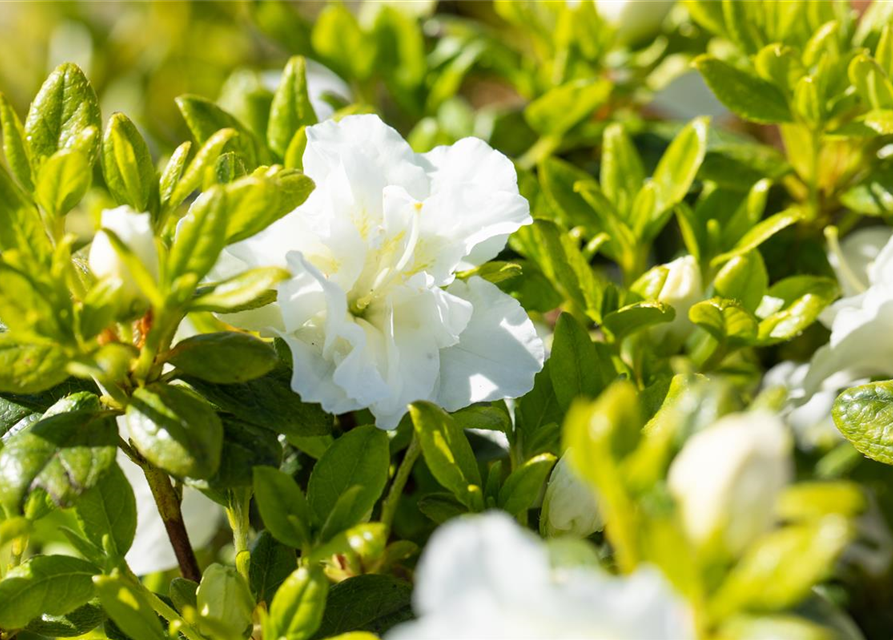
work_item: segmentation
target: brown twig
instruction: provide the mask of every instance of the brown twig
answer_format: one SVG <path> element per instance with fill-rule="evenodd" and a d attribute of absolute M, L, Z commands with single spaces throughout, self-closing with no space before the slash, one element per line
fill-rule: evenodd
<path fill-rule="evenodd" d="M 179 498 L 172 485 L 169 477 L 162 471 L 146 463 L 143 469 L 177 559 L 182 577 L 197 582 L 201 581 L 201 572 L 193 549 L 190 543 L 183 518 Z"/>

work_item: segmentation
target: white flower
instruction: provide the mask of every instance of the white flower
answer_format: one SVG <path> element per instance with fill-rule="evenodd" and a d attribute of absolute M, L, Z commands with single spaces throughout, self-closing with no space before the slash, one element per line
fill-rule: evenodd
<path fill-rule="evenodd" d="M 103 211 L 101 217 L 101 229 L 96 233 L 91 246 L 88 259 L 90 268 L 97 278 L 114 280 L 120 285 L 125 301 L 133 301 L 142 299 L 142 294 L 130 271 L 115 250 L 104 230 L 108 230 L 115 234 L 134 254 L 153 277 L 158 278 L 158 256 L 154 238 L 150 214 L 137 212 L 126 205 L 117 208 Z"/>
<path fill-rule="evenodd" d="M 305 59 L 305 74 L 308 96 L 318 119 L 322 121 L 331 117 L 334 113 L 334 107 L 325 99 L 330 96 L 348 103 L 352 101 L 352 93 L 347 83 L 327 67 L 311 59 Z M 271 91 L 275 92 L 281 80 L 282 74 L 279 70 L 263 73 L 262 78 L 264 86 Z"/>
<path fill-rule="evenodd" d="M 544 348 L 522 306 L 491 283 L 476 277 L 457 281 L 455 273 L 496 257 L 511 233 L 531 222 L 528 204 L 519 193 L 513 163 L 478 139 L 467 139 L 417 155 L 401 137 L 376 116 L 362 114 L 309 127 L 303 162 L 305 172 L 317 187 L 303 205 L 261 233 L 226 250 L 212 277 L 223 277 L 256 265 L 289 267 L 293 277 L 279 286 L 277 302 L 260 310 L 225 316 L 227 323 L 283 337 L 294 357 L 293 388 L 306 400 L 337 414 L 369 407 L 381 428 L 395 428 L 410 402 L 427 399 L 451 411 L 479 402 L 522 395 L 532 388 L 534 374 L 542 368 Z"/>
<path fill-rule="evenodd" d="M 553 470 L 545 494 L 541 514 L 541 532 L 548 537 L 571 535 L 584 538 L 601 529 L 604 525 L 593 491 L 579 478 L 574 474 L 568 461 L 568 452 L 566 451 Z"/>
<path fill-rule="evenodd" d="M 414 609 L 418 619 L 398 626 L 386 635 L 386 640 L 523 640 L 527 639 L 560 640 L 682 640 L 694 637 L 689 610 L 656 571 L 643 569 L 628 577 L 618 578 L 590 569 L 552 570 L 546 546 L 502 513 L 493 512 L 485 515 L 457 519 L 438 529 L 430 540 L 419 564 L 413 596 Z"/>
<path fill-rule="evenodd" d="M 720 544 L 728 553 L 737 554 L 773 524 L 776 497 L 792 479 L 791 441 L 787 429 L 778 417 L 765 411 L 725 416 L 709 427 L 693 435 L 686 443 L 671 465 L 668 476 L 669 489 L 680 507 L 682 523 L 690 539 L 701 545 Z"/>
<path fill-rule="evenodd" d="M 889 338 L 893 331 L 893 232 L 888 228 L 872 228 L 856 232 L 847 237 L 838 249 L 832 237 L 830 259 L 846 296 L 824 311 L 819 319 L 831 329 L 830 343 L 822 347 L 814 354 L 803 386 L 807 395 L 843 387 L 858 379 L 879 375 L 893 375 L 893 342 Z"/>
<path fill-rule="evenodd" d="M 689 311 L 693 305 L 702 300 L 704 296 L 703 285 L 699 266 L 694 257 L 687 255 L 662 265 L 652 268 L 634 284 L 634 288 L 661 302 L 671 305 L 676 313 L 672 322 L 658 324 L 649 331 L 654 343 L 668 342 L 668 350 L 675 350 L 693 332 L 695 327 L 688 317 Z"/>
<path fill-rule="evenodd" d="M 634 44 L 657 35 L 666 16 L 676 0 L 595 0 L 598 12 L 606 22 L 616 28 L 616 38 L 620 44 Z"/>

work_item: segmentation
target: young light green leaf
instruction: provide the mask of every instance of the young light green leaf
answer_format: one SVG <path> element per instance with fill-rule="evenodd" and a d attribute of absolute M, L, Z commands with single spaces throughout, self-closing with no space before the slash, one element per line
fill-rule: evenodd
<path fill-rule="evenodd" d="M 645 301 L 627 305 L 605 316 L 603 320 L 603 325 L 614 337 L 616 341 L 622 340 L 626 337 L 653 325 L 672 321 L 675 317 L 675 311 L 672 306 L 658 301 Z"/>
<path fill-rule="evenodd" d="M 734 300 L 717 298 L 696 303 L 689 311 L 689 317 L 692 322 L 705 330 L 719 342 L 724 345 L 741 346 L 749 344 L 755 341 L 757 334 L 757 319 Z"/>
<path fill-rule="evenodd" d="M 163 206 L 178 206 L 180 202 L 169 203 L 179 183 L 185 169 L 192 143 L 188 141 L 183 143 L 176 148 L 162 171 L 159 181 L 160 201 Z"/>
<path fill-rule="evenodd" d="M 264 630 L 264 640 L 309 640 L 320 626 L 324 613 L 329 586 L 328 580 L 320 567 L 302 567 L 297 569 L 283 582 L 272 601 L 267 624 Z"/>
<path fill-rule="evenodd" d="M 33 189 L 32 171 L 30 153 L 23 126 L 20 120 L 5 95 L 0 94 L 0 126 L 2 126 L 3 142 L 3 147 L 7 162 L 13 174 L 23 188 L 30 193 Z"/>
<path fill-rule="evenodd" d="M 600 171 L 600 184 L 605 194 L 614 204 L 623 217 L 628 213 L 636 194 L 642 186 L 645 174 L 641 159 L 635 147 L 623 128 L 621 124 L 613 123 L 606 128 L 603 137 L 602 161 Z"/>
<path fill-rule="evenodd" d="M 79 497 L 74 506 L 74 513 L 84 537 L 97 547 L 122 558 L 130 548 L 134 539 L 137 523 L 137 507 L 133 490 L 125 475 L 117 464 L 113 464 L 96 485 Z"/>
<path fill-rule="evenodd" d="M 79 139 L 89 127 L 100 132 L 102 124 L 99 105 L 95 92 L 81 69 L 71 63 L 65 63 L 56 68 L 45 81 L 32 103 L 24 125 L 25 138 L 28 142 L 34 167 L 38 169 L 51 156 L 60 150 L 74 147 L 80 143 Z M 89 166 L 95 161 L 99 146 L 98 136 L 88 141 L 84 150 Z"/>
<path fill-rule="evenodd" d="M 249 270 L 221 282 L 197 288 L 189 311 L 223 313 L 231 313 L 258 308 L 275 301 L 277 296 L 274 286 L 290 277 L 289 272 L 281 268 L 269 267 Z"/>
<path fill-rule="evenodd" d="M 255 603 L 245 579 L 235 568 L 213 563 L 205 569 L 201 582 L 196 592 L 196 600 L 199 616 L 198 625 L 200 630 L 209 637 L 215 637 L 214 629 L 220 628 L 227 629 L 234 638 L 240 638 L 243 630 L 247 628 L 251 622 Z"/>
<path fill-rule="evenodd" d="M 387 481 L 390 457 L 387 438 L 384 432 L 370 425 L 356 428 L 337 438 L 316 463 L 309 479 L 307 496 L 312 516 L 317 524 L 325 523 L 342 495 L 354 486 L 362 488 L 347 510 L 341 530 L 357 524 L 369 513 L 380 496 Z"/>
<path fill-rule="evenodd" d="M 64 615 L 86 604 L 94 595 L 92 579 L 100 570 L 87 561 L 72 557 L 57 555 L 38 555 L 28 560 L 22 565 L 11 570 L 0 583 L 0 628 L 11 631 L 23 628 L 31 621 L 44 614 L 55 615 Z"/>
<path fill-rule="evenodd" d="M 706 154 L 709 119 L 704 116 L 695 119 L 679 132 L 665 152 L 655 170 L 653 177 L 653 183 L 657 189 L 657 195 L 660 210 L 664 210 L 682 201 L 694 180 Z"/>
<path fill-rule="evenodd" d="M 801 220 L 803 214 L 794 209 L 788 209 L 761 221 L 744 234 L 732 249 L 713 258 L 710 265 L 716 267 L 723 264 L 732 258 L 746 253 L 753 250 L 774 235 L 785 228 Z"/>
<path fill-rule="evenodd" d="M 776 87 L 762 79 L 709 55 L 702 55 L 695 59 L 693 64 L 703 76 L 706 83 L 722 103 L 736 114 L 747 120 L 764 124 L 791 122 L 792 116 L 786 100 Z"/>
<path fill-rule="evenodd" d="M 316 124 L 318 120 L 308 95 L 306 78 L 305 59 L 299 55 L 290 59 L 286 65 L 272 103 L 267 133 L 267 138 L 270 148 L 281 157 L 285 156 L 289 145 L 297 132 L 302 127 Z"/>
<path fill-rule="evenodd" d="M 887 109 L 893 108 L 893 84 L 879 64 L 869 56 L 864 53 L 855 57 L 849 65 L 848 72 L 850 81 L 860 96 L 872 110 Z"/>
<path fill-rule="evenodd" d="M 92 578 L 102 606 L 116 626 L 132 640 L 168 640 L 169 636 L 164 633 L 158 617 L 152 608 L 145 595 L 123 577 L 102 575 Z"/>
<path fill-rule="evenodd" d="M 737 300 L 743 308 L 752 313 L 756 311 L 768 287 L 768 274 L 762 257 L 758 251 L 754 250 L 733 258 L 724 265 L 717 274 L 714 280 L 714 288 L 720 297 Z"/>
<path fill-rule="evenodd" d="M 28 494 L 38 488 L 46 491 L 56 504 L 67 505 L 77 496 L 94 487 L 113 464 L 117 445 L 117 426 L 111 413 L 97 413 L 86 410 L 76 410 L 46 417 L 26 427 L 7 440 L 0 454 L 0 498 L 4 507 L 11 513 L 20 511 Z"/>
<path fill-rule="evenodd" d="M 174 283 L 177 278 L 188 274 L 194 276 L 196 283 L 205 276 L 215 264 L 226 242 L 227 220 L 227 203 L 226 194 L 222 187 L 214 187 L 195 201 L 180 224 L 175 240 L 168 255 L 167 274 L 170 283 Z"/>
<path fill-rule="evenodd" d="M 230 129 L 238 132 L 238 137 L 233 140 L 230 149 L 238 151 L 242 156 L 247 167 L 252 170 L 259 164 L 268 161 L 268 154 L 251 131 L 235 117 L 208 99 L 194 95 L 183 95 L 176 98 L 176 102 L 190 130 L 198 143 L 204 145 L 219 131 L 223 129 Z"/>
<path fill-rule="evenodd" d="M 542 489 L 557 459 L 553 454 L 544 453 L 528 460 L 509 475 L 499 492 L 499 507 L 512 515 L 516 515 L 532 507 L 540 497 Z"/>
<path fill-rule="evenodd" d="M 418 402 L 410 405 L 410 411 L 416 435 L 419 439 L 424 457 L 432 473 L 439 483 L 449 490 L 472 511 L 482 510 L 481 477 L 472 449 L 464 432 L 448 414 L 434 404 L 427 402 Z M 471 487 L 479 488 L 475 493 Z"/>
<path fill-rule="evenodd" d="M 550 90 L 529 104 L 524 111 L 525 119 L 534 131 L 543 136 L 561 137 L 578 123 L 587 118 L 607 100 L 611 90 L 611 83 L 603 79 L 581 79 L 574 80 Z"/>
<path fill-rule="evenodd" d="M 92 174 L 86 157 L 79 151 L 72 149 L 62 149 L 46 159 L 38 171 L 36 182 L 35 197 L 42 210 L 52 217 L 60 217 L 65 215 L 82 199 L 90 185 Z"/>
<path fill-rule="evenodd" d="M 254 485 L 255 499 L 263 521 L 269 532 L 280 542 L 294 548 L 302 548 L 309 544 L 311 539 L 311 516 L 309 507 L 301 489 L 290 476 L 274 468 L 261 466 L 254 468 Z"/>
<path fill-rule="evenodd" d="M 195 335 L 179 342 L 166 356 L 166 360 L 185 373 L 211 382 L 227 384 L 245 382 L 265 375 L 274 369 L 279 361 L 276 351 L 266 342 L 248 334 L 229 332 Z"/>
<path fill-rule="evenodd" d="M 125 413 L 125 418 L 132 441 L 141 454 L 154 465 L 175 476 L 205 479 L 213 476 L 219 465 L 222 444 L 223 430 L 220 419 L 211 407 L 199 397 L 183 388 L 157 383 L 135 390 Z"/>
<path fill-rule="evenodd" d="M 151 200 L 158 187 L 155 168 L 147 144 L 131 120 L 121 113 L 114 113 L 110 119 L 102 143 L 102 169 L 106 184 L 112 196 L 120 204 L 125 204 L 139 212 L 148 211 Z"/>
<path fill-rule="evenodd" d="M 227 223 L 227 244 L 231 244 L 253 236 L 295 209 L 304 202 L 314 188 L 314 184 L 310 178 L 295 170 L 283 170 L 271 176 L 247 176 L 226 187 L 229 213 Z"/>
<path fill-rule="evenodd" d="M 798 335 L 817 319 L 822 310 L 834 301 L 839 294 L 839 288 L 836 281 L 830 278 L 803 275 L 787 278 L 770 287 L 757 313 L 763 318 L 759 326 L 759 338 L 763 343 L 768 344 L 793 338 Z"/>
<path fill-rule="evenodd" d="M 170 195 L 167 199 L 167 206 L 172 209 L 178 206 L 193 192 L 200 187 L 206 172 L 213 169 L 216 161 L 229 141 L 239 134 L 234 128 L 220 129 L 206 140 L 184 171 L 180 165 L 188 152 L 188 147 L 181 145 L 172 157 L 161 178 L 161 184 L 162 196 L 170 190 Z M 177 180 L 173 177 L 181 171 L 182 175 Z M 183 148 L 182 155 L 176 155 Z M 174 184 L 171 191 L 170 184 Z"/>

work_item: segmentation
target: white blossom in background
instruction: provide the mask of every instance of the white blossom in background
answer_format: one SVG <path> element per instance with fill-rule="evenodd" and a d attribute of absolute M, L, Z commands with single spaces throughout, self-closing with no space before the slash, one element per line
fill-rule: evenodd
<path fill-rule="evenodd" d="M 416 620 L 399 625 L 386 634 L 386 640 L 587 640 L 682 640 L 694 637 L 691 612 L 655 569 L 641 569 L 629 577 L 614 577 L 595 569 L 552 569 L 546 546 L 505 514 L 492 512 L 484 515 L 460 518 L 444 525 L 435 532 L 424 551 L 417 570 L 413 602 Z"/>
<path fill-rule="evenodd" d="M 543 345 L 520 303 L 479 277 L 458 280 L 455 273 L 481 264 L 497 255 L 511 233 L 532 221 L 527 201 L 519 194 L 515 169 L 510 160 L 480 140 L 470 138 L 417 155 L 396 131 L 373 115 L 357 115 L 308 127 L 303 167 L 317 187 L 303 205 L 256 236 L 228 247 L 210 278 L 219 279 L 251 267 L 283 266 L 294 276 L 279 286 L 277 302 L 259 310 L 223 316 L 228 323 L 284 338 L 294 358 L 293 388 L 305 401 L 321 403 L 327 411 L 337 414 L 369 407 L 380 428 L 394 429 L 412 401 L 429 400 L 452 412 L 476 402 L 519 396 L 530 390 L 544 360 Z"/>
<path fill-rule="evenodd" d="M 569 463 L 568 452 L 564 453 L 552 471 L 543 501 L 541 513 L 541 532 L 548 537 L 568 535 L 584 538 L 603 528 L 604 524 L 594 493 L 581 479 L 574 474 Z"/>
<path fill-rule="evenodd" d="M 126 205 L 117 208 L 104 210 L 101 215 L 101 229 L 96 233 L 89 252 L 88 263 L 91 270 L 98 279 L 108 279 L 118 283 L 125 300 L 132 301 L 141 299 L 142 293 L 129 269 L 113 247 L 105 230 L 111 231 L 126 245 L 154 277 L 158 276 L 158 257 L 150 214 L 137 212 Z"/>
<path fill-rule="evenodd" d="M 692 306 L 704 299 L 703 282 L 698 264 L 693 256 L 687 255 L 651 269 L 642 279 L 651 281 L 659 277 L 663 279 L 660 290 L 656 297 L 657 301 L 672 305 L 676 315 L 672 321 L 654 326 L 649 331 L 654 343 L 661 343 L 667 340 L 669 350 L 675 349 L 685 341 L 695 328 L 688 315 Z"/>
<path fill-rule="evenodd" d="M 737 554 L 774 524 L 775 499 L 792 479 L 791 437 L 786 427 L 778 417 L 771 413 L 758 411 L 725 416 L 709 427 L 694 434 L 685 444 L 670 466 L 667 486 L 679 506 L 683 526 L 690 539 L 700 545 L 718 544 L 731 554 Z"/>
<path fill-rule="evenodd" d="M 829 256 L 845 296 L 824 311 L 820 319 L 831 331 L 830 342 L 815 352 L 803 384 L 806 396 L 850 386 L 857 380 L 878 375 L 893 376 L 893 340 L 889 339 L 893 332 L 893 237 L 893 230 L 887 227 L 878 227 L 858 231 L 846 237 L 840 244 L 839 249 L 831 251 Z"/>
<path fill-rule="evenodd" d="M 663 22 L 676 0 L 595 0 L 598 13 L 609 24 L 616 29 L 616 36 L 618 43 L 625 45 L 636 44 L 656 36 L 660 31 Z"/>

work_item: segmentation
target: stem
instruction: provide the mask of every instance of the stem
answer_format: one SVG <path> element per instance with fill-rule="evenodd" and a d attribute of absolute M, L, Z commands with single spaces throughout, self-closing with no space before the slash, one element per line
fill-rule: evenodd
<path fill-rule="evenodd" d="M 413 432 L 412 438 L 402 461 L 395 476 L 388 494 L 382 506 L 381 517 L 381 522 L 387 526 L 390 531 L 392 525 L 400 498 L 410 475 L 413 466 L 421 453 L 421 445 L 417 435 Z"/>
<path fill-rule="evenodd" d="M 182 577 L 197 582 L 201 581 L 201 572 L 195 555 L 190 543 L 183 519 L 180 504 L 180 500 L 172 485 L 168 476 L 163 472 L 147 463 L 142 467 L 151 490 L 177 559 Z"/>
<path fill-rule="evenodd" d="M 247 581 L 249 580 L 250 554 L 248 546 L 248 538 L 250 529 L 249 510 L 252 492 L 251 487 L 230 490 L 229 494 L 229 505 L 226 509 L 227 518 L 233 531 L 236 567 L 239 572 Z"/>

